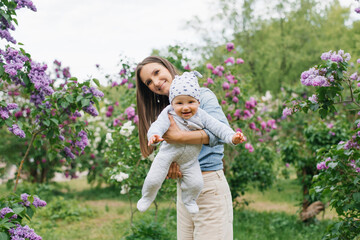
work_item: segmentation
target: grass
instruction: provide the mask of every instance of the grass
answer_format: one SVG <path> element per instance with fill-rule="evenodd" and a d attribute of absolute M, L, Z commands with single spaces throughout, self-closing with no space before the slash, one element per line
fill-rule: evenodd
<path fill-rule="evenodd" d="M 58 240 L 107 239 L 121 239 L 130 234 L 130 206 L 125 197 L 119 194 L 119 189 L 105 186 L 93 187 L 86 183 L 86 179 L 77 179 L 65 182 L 42 186 L 37 186 L 26 184 L 19 184 L 19 192 L 36 192 L 42 198 L 48 202 L 48 206 L 38 211 L 29 225 L 44 239 Z M 301 186 L 294 180 L 279 180 L 274 187 L 262 193 L 253 188 L 242 197 L 250 201 L 250 205 L 234 212 L 234 239 L 260 240 L 265 239 L 321 239 L 322 234 L 333 217 L 331 212 L 325 214 L 326 218 L 307 225 L 299 221 L 297 212 L 301 196 Z M 159 211 L 157 225 L 154 221 L 154 207 L 144 213 L 137 212 L 134 216 L 135 227 L 133 231 L 142 236 L 150 236 L 147 239 L 176 239 L 176 214 L 175 205 L 168 202 L 161 202 Z M 0 193 L 10 192 L 4 186 L 0 184 Z M 145 239 L 134 234 L 131 239 Z"/>

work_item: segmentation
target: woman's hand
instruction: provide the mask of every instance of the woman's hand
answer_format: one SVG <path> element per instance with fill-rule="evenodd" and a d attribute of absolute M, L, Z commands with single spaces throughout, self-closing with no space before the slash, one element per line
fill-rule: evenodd
<path fill-rule="evenodd" d="M 170 122 L 170 126 L 167 131 L 163 136 L 163 138 L 166 142 L 170 144 L 179 143 L 179 139 L 181 139 L 182 133 L 182 132 L 179 128 L 175 122 L 172 115 L 168 115 Z"/>
<path fill-rule="evenodd" d="M 182 178 L 182 173 L 180 172 L 180 168 L 178 164 L 175 162 L 173 162 L 170 166 L 168 173 L 167 178 L 173 179 Z"/>

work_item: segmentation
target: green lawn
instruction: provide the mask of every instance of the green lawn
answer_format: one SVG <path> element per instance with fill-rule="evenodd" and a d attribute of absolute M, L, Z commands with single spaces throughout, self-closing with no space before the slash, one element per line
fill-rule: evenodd
<path fill-rule="evenodd" d="M 120 195 L 118 189 L 105 186 L 99 187 L 92 187 L 83 179 L 77 179 L 69 182 L 38 186 L 27 184 L 20 184 L 18 188 L 19 192 L 37 193 L 40 197 L 49 202 L 46 207 L 38 211 L 29 225 L 44 239 L 58 240 L 105 239 L 123 239 L 130 234 L 130 208 L 135 206 L 131 206 L 124 196 Z M 279 180 L 274 187 L 263 193 L 252 189 L 243 197 L 250 201 L 250 205 L 240 210 L 234 210 L 234 239 L 260 240 L 265 239 L 321 239 L 322 234 L 331 220 L 322 220 L 307 225 L 300 222 L 296 213 L 301 197 L 301 189 L 295 180 Z M 155 223 L 154 219 L 155 211 L 153 205 L 150 210 L 143 213 L 136 212 L 134 216 L 134 235 L 125 239 L 176 239 L 176 217 L 175 204 L 168 202 L 159 203 L 160 210 Z M 4 185 L 0 185 L 0 193 L 4 194 L 10 191 L 6 189 Z M 326 214 L 327 219 L 333 216 L 331 212 Z"/>

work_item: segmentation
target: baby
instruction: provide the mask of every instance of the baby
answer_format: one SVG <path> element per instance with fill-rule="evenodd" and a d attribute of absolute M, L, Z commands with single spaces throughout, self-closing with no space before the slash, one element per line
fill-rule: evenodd
<path fill-rule="evenodd" d="M 195 71 L 193 72 L 185 72 L 183 75 L 175 77 L 170 86 L 169 99 L 170 104 L 161 112 L 156 121 L 152 123 L 147 134 L 148 138 L 148 144 L 153 145 L 163 141 L 162 135 L 168 130 L 170 123 L 168 114 L 172 115 L 174 120 L 179 128 L 186 131 L 200 130 L 206 128 L 226 143 L 234 145 L 244 142 L 244 135 L 240 132 L 236 133 L 227 125 L 210 116 L 207 112 L 199 108 L 200 102 L 200 85 L 199 87 L 197 76 L 202 77 L 199 73 Z M 180 179 L 180 183 L 182 200 L 189 213 L 196 213 L 200 210 L 195 202 L 203 187 L 203 180 L 198 157 L 202 147 L 200 144 L 170 144 L 163 142 L 160 147 L 159 151 L 152 164 L 144 183 L 142 190 L 142 198 L 138 201 L 137 206 L 138 210 L 142 212 L 146 210 L 154 200 L 163 182 L 166 177 L 170 166 L 172 162 L 176 162 L 179 166 L 183 177 Z"/>

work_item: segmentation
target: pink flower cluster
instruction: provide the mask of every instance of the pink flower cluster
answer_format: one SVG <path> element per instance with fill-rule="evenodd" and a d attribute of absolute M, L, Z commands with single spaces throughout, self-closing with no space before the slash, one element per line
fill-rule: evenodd
<path fill-rule="evenodd" d="M 317 169 L 320 170 L 326 169 L 330 168 L 325 164 L 329 161 L 333 161 L 332 160 L 329 156 L 329 158 L 325 159 L 325 161 L 323 161 L 317 164 Z"/>
<path fill-rule="evenodd" d="M 351 55 L 349 53 L 345 53 L 343 50 L 339 50 L 338 52 L 330 50 L 329 52 L 326 52 L 321 55 L 321 59 L 324 60 L 330 60 L 334 62 L 346 62 L 350 60 L 351 59 Z"/>
<path fill-rule="evenodd" d="M 245 149 L 247 149 L 251 154 L 254 150 L 253 146 L 250 144 L 250 143 L 246 143 L 245 145 Z"/>

